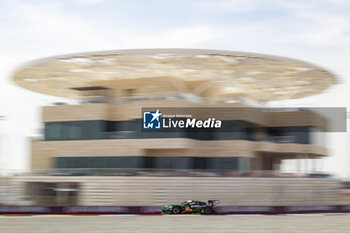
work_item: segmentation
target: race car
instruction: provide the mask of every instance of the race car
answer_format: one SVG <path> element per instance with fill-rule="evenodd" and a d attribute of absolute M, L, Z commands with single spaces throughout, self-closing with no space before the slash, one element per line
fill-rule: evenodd
<path fill-rule="evenodd" d="M 193 213 L 210 214 L 214 214 L 215 212 L 215 205 L 220 203 L 220 201 L 218 200 L 208 200 L 208 202 L 197 201 L 193 200 L 189 200 L 187 201 L 180 203 L 182 204 L 168 205 L 163 207 L 162 210 L 162 214 L 184 214 L 189 213 L 187 214 Z"/>

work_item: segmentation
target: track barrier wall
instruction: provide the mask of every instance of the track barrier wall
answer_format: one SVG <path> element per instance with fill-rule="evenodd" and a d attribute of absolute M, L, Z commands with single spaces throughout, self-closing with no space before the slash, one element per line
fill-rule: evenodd
<path fill-rule="evenodd" d="M 6 215 L 7 214 L 33 214 L 37 215 L 41 214 L 45 215 L 54 214 L 96 214 L 100 215 L 107 214 L 160 214 L 162 206 L 0 206 L 0 214 Z M 350 205 L 312 205 L 308 206 L 219 206 L 215 208 L 218 215 L 233 214 L 295 214 L 318 213 L 350 213 Z"/>

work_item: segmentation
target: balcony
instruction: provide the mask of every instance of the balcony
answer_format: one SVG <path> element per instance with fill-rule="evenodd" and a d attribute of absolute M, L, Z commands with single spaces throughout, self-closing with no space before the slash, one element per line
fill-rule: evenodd
<path fill-rule="evenodd" d="M 268 136 L 261 139 L 257 141 L 263 141 L 277 143 L 298 143 L 298 141 L 297 137 L 293 136 Z"/>

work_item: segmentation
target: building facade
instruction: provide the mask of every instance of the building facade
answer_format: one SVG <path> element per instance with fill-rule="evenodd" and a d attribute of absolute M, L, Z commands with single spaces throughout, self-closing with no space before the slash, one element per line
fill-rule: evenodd
<path fill-rule="evenodd" d="M 220 171 L 229 170 L 241 172 L 247 172 L 257 170 L 275 170 L 283 159 L 318 159 L 327 155 L 326 148 L 320 145 L 313 136 L 313 132 L 326 129 L 326 119 L 308 110 L 302 110 L 282 112 L 265 112 L 261 109 L 253 108 L 239 104 L 226 104 L 224 109 L 221 105 L 210 105 L 215 111 L 216 119 L 224 115 L 226 108 L 237 108 L 236 115 L 231 114 L 224 118 L 222 126 L 223 130 L 203 130 L 183 129 L 176 132 L 147 132 L 142 129 L 142 118 L 129 118 L 142 116 L 141 110 L 143 106 L 158 108 L 165 107 L 194 108 L 202 108 L 207 105 L 192 103 L 187 100 L 160 100 L 156 101 L 135 101 L 128 103 L 115 105 L 102 103 L 96 103 L 77 105 L 70 105 L 48 106 L 43 108 L 43 121 L 45 129 L 42 140 L 32 140 L 31 170 L 74 169 L 128 169 L 136 171 L 177 170 L 215 170 Z M 217 109 L 223 109 L 221 114 Z"/>
<path fill-rule="evenodd" d="M 36 204 L 117 205 L 137 203 L 125 193 L 114 189 L 127 182 L 133 182 L 135 187 L 127 187 L 128 193 L 136 193 L 140 196 L 147 195 L 141 205 L 152 205 L 172 199 L 216 198 L 221 195 L 225 205 L 237 205 L 238 197 L 242 197 L 240 204 L 270 205 L 275 188 L 280 186 L 279 180 L 265 180 L 262 196 L 256 195 L 247 201 L 234 189 L 240 184 L 248 189 L 253 186 L 245 182 L 244 178 L 231 178 L 235 176 L 266 176 L 279 169 L 281 162 L 288 159 L 319 159 L 328 155 L 322 138 L 314 137 L 314 132 L 327 131 L 327 120 L 319 114 L 306 109 L 265 109 L 261 105 L 247 104 L 244 99 L 254 100 L 254 103 L 303 97 L 319 93 L 336 82 L 335 76 L 319 67 L 295 60 L 265 55 L 213 50 L 160 49 L 156 50 L 123 50 L 59 56 L 34 62 L 15 71 L 14 79 L 17 84 L 32 91 L 77 100 L 72 104 L 61 102 L 42 108 L 43 137 L 31 140 L 31 174 L 41 175 L 20 179 L 24 196 L 28 196 Z M 198 117 L 208 116 L 222 121 L 222 129 L 186 129 L 166 131 L 148 131 L 143 129 L 143 108 L 158 110 L 170 108 L 194 111 L 207 110 Z M 298 188 L 306 186 L 311 187 L 310 193 L 319 204 L 333 198 L 338 183 L 331 180 L 297 180 L 289 178 Z M 191 186 L 204 182 L 211 191 L 206 194 L 194 194 L 185 190 L 189 187 L 181 185 L 185 180 L 195 182 Z M 303 196 L 292 199 L 295 192 L 288 192 L 286 184 L 284 194 L 285 205 L 305 203 Z M 178 191 L 178 196 L 169 196 L 169 181 Z M 270 196 L 270 201 L 258 202 L 263 196 Z M 148 190 L 143 181 L 152 186 Z M 228 177 L 231 189 L 227 188 Z M 275 204 L 283 205 L 279 199 Z M 150 176 L 163 176 L 156 179 Z M 153 186 L 148 183 L 154 179 Z M 220 195 L 225 189 L 228 193 Z"/>

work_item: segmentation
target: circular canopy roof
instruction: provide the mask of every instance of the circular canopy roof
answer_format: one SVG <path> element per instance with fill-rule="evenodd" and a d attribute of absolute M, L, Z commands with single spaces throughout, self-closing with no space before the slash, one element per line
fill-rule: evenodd
<path fill-rule="evenodd" d="M 83 90 L 105 89 L 118 91 L 123 90 L 130 90 L 137 95 L 147 95 L 177 93 L 190 93 L 203 98 L 224 99 L 233 99 L 237 97 L 246 97 L 261 102 L 305 97 L 316 94 L 336 83 L 336 77 L 325 70 L 314 65 L 293 59 L 260 54 L 214 50 L 186 49 L 137 49 L 133 50 L 119 50 L 72 54 L 53 57 L 35 61 L 20 68 L 14 73 L 14 80 L 18 85 L 30 90 L 46 94 L 63 97 L 80 98 Z"/>

